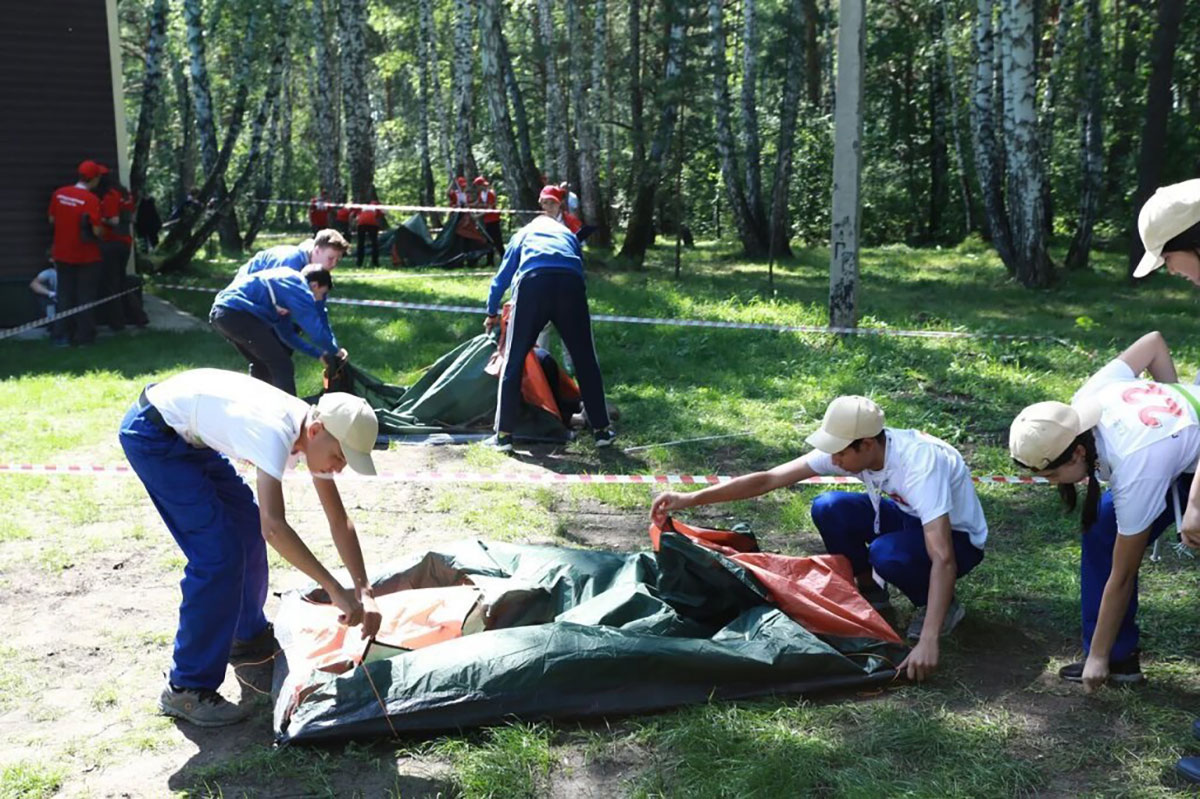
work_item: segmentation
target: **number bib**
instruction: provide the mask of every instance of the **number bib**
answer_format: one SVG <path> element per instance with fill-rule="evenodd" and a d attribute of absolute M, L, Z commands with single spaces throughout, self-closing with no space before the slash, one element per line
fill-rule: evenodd
<path fill-rule="evenodd" d="M 1124 457 L 1156 442 L 1171 437 L 1183 429 L 1197 424 L 1196 414 L 1188 400 L 1176 395 L 1176 391 L 1186 391 L 1184 387 L 1170 387 L 1148 380 L 1113 382 L 1100 389 L 1094 396 L 1103 409 L 1099 426 L 1117 457 Z"/>

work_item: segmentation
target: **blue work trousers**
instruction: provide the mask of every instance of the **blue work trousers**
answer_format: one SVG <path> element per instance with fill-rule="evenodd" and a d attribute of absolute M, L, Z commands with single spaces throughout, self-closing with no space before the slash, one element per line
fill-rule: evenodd
<path fill-rule="evenodd" d="M 565 269 L 545 269 L 529 273 L 521 278 L 513 298 L 513 305 L 508 324 L 504 369 L 500 379 L 495 427 L 496 431 L 511 434 L 520 412 L 522 375 L 526 356 L 533 347 L 539 333 L 548 323 L 552 323 L 558 331 L 575 366 L 575 372 L 587 417 L 594 429 L 602 429 L 610 425 L 600 369 L 595 352 L 584 280 L 578 273 Z"/>
<path fill-rule="evenodd" d="M 891 499 L 881 498 L 879 536 L 875 534 L 875 511 L 867 494 L 855 492 L 829 491 L 818 496 L 812 505 L 811 515 L 828 552 L 845 556 L 850 560 L 855 575 L 861 575 L 873 569 L 885 582 L 898 588 L 915 606 L 922 607 L 927 603 L 932 564 L 926 548 L 923 526 L 918 518 L 905 513 Z M 970 572 L 983 558 L 983 551 L 971 544 L 969 534 L 963 531 L 951 530 L 958 578 Z"/>
<path fill-rule="evenodd" d="M 223 682 L 233 639 L 251 639 L 265 629 L 267 622 L 263 609 L 267 593 L 268 564 L 257 504 L 248 485 L 240 478 L 228 458 L 211 449 L 192 447 L 174 432 L 163 427 L 155 409 L 134 407 L 124 416 L 118 437 L 128 460 L 187 560 L 181 585 L 182 600 L 169 679 L 177 688 L 216 689 Z"/>
<path fill-rule="evenodd" d="M 1082 535 L 1080 572 L 1081 576 L 1081 613 L 1083 650 L 1088 653 L 1098 619 L 1102 596 L 1112 569 L 1113 553 L 1118 534 L 1118 527 L 1111 492 L 1105 490 L 1100 499 L 1097 521 Z M 1128 605 L 1110 653 L 1110 661 L 1124 660 L 1138 649 L 1139 633 L 1136 617 L 1139 602 L 1136 576 Z M 1157 539 L 1165 529 L 1175 523 L 1173 502 L 1168 491 L 1166 508 L 1151 524 L 1147 546 Z M 1185 508 L 1192 478 L 1191 473 L 1178 477 L 1174 487 L 1178 494 L 1181 511 Z"/>

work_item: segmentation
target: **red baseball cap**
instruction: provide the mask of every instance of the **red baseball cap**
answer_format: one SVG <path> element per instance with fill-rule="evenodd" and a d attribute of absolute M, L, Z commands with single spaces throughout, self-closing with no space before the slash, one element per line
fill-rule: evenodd
<path fill-rule="evenodd" d="M 466 187 L 468 184 L 467 179 L 463 176 L 458 176 L 456 180 L 458 185 L 461 187 Z"/>
<path fill-rule="evenodd" d="M 86 180 L 91 180 L 107 172 L 108 170 L 92 160 L 85 160 L 79 164 L 77 169 L 78 175 Z"/>
<path fill-rule="evenodd" d="M 544 200 L 552 200 L 561 204 L 564 198 L 563 191 L 559 186 L 546 186 L 541 189 L 538 199 L 539 203 Z"/>
<path fill-rule="evenodd" d="M 487 186 L 488 182 L 484 176 L 478 176 L 474 179 L 473 184 L 478 186 L 480 185 Z"/>

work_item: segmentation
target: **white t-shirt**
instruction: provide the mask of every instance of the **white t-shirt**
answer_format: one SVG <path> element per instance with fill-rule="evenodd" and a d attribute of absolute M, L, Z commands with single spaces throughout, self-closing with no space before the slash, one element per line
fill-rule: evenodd
<path fill-rule="evenodd" d="M 206 368 L 185 371 L 148 388 L 147 398 L 161 414 L 165 422 L 192 446 L 211 448 L 233 459 L 247 460 L 280 481 L 288 466 L 295 460 L 291 454 L 309 410 L 309 404 L 260 380 L 241 373 Z"/>
<path fill-rule="evenodd" d="M 1093 375 L 1075 395 L 1072 401 L 1087 397 L 1100 404 L 1103 413 L 1095 431 L 1097 454 L 1097 470 L 1110 486 L 1120 535 L 1135 535 L 1144 531 L 1167 508 L 1167 492 L 1180 475 L 1194 471 L 1200 454 L 1200 421 L 1192 405 L 1175 392 L 1190 390 L 1193 397 L 1198 395 L 1195 387 L 1174 387 L 1139 378 L 1125 361 L 1114 359 Z"/>
<path fill-rule="evenodd" d="M 884 494 L 894 501 L 904 513 L 917 517 L 923 525 L 948 514 L 951 528 L 968 534 L 972 545 L 982 550 L 987 537 L 987 524 L 968 469 L 960 453 L 946 442 L 917 430 L 884 428 L 887 434 L 884 467 L 878 471 L 868 470 L 853 475 L 861 479 L 876 511 L 875 532 L 879 532 L 879 496 Z M 808 455 L 807 463 L 818 475 L 851 475 L 833 465 L 830 454 L 814 451 Z"/>

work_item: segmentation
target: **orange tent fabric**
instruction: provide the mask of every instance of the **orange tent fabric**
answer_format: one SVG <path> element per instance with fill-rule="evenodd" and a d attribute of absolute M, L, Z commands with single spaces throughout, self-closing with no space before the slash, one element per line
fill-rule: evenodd
<path fill-rule="evenodd" d="M 532 349 L 525 357 L 521 385 L 522 398 L 528 404 L 538 407 L 562 421 L 565 426 L 570 421 L 562 419 L 555 396 L 544 371 Z M 489 362 L 487 369 L 488 373 L 499 376 L 502 370 L 506 336 L 513 303 L 509 302 L 502 307 L 501 330 L 496 353 Z M 577 384 L 568 375 L 560 371 L 559 378 L 559 392 L 562 396 L 573 399 L 579 399 L 580 393 Z"/>
<path fill-rule="evenodd" d="M 677 533 L 740 564 L 754 575 L 768 591 L 771 599 L 784 613 L 814 633 L 854 638 L 869 637 L 900 644 L 902 639 L 858 591 L 848 559 L 839 555 L 799 557 L 759 552 L 754 537 L 745 534 L 690 526 L 669 517 L 662 530 L 652 523 L 649 535 L 655 552 L 660 549 L 660 537 L 663 532 Z"/>

